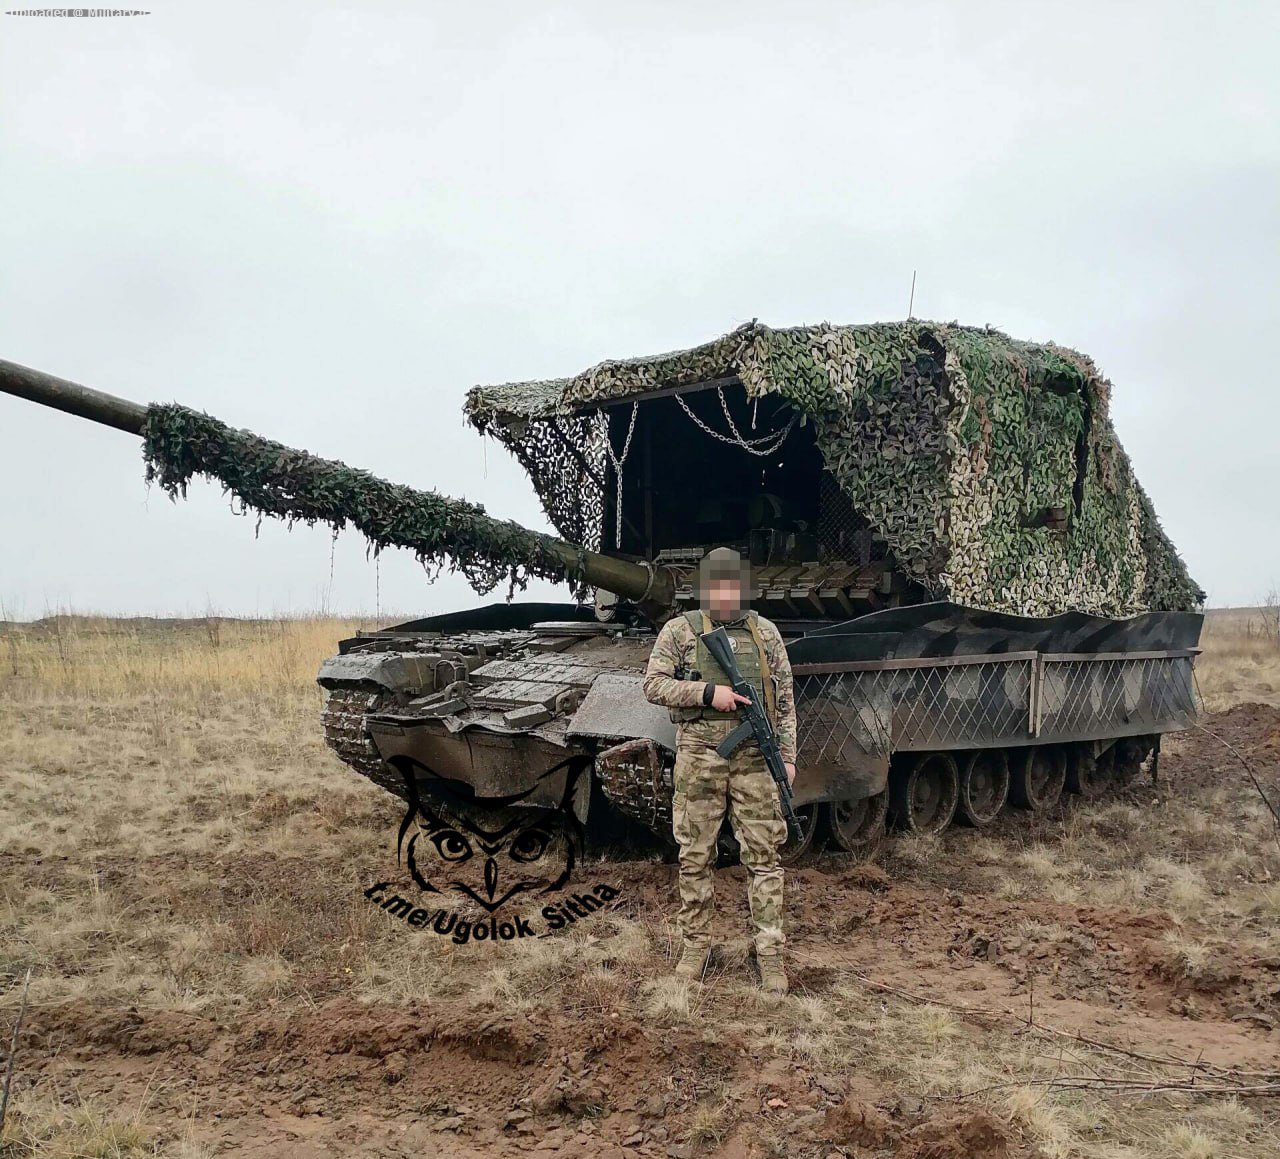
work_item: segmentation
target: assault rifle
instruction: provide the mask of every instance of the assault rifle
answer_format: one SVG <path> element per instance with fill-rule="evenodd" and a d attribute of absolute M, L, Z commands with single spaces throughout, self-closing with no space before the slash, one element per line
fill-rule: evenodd
<path fill-rule="evenodd" d="M 803 839 L 800 824 L 793 807 L 791 790 L 776 734 L 762 705 L 758 701 L 754 688 L 742 676 L 727 633 L 722 626 L 700 636 L 709 652 L 729 678 L 734 692 L 747 698 L 751 703 L 740 706 L 744 718 L 717 747 L 717 754 L 726 759 L 743 743 L 752 737 L 757 742 L 776 786 L 782 811 L 791 839 L 797 842 Z"/>

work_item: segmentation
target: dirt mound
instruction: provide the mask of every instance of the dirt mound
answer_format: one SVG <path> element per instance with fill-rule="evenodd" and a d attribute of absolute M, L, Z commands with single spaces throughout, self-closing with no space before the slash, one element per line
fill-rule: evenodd
<path fill-rule="evenodd" d="M 103 1052 L 142 1057 L 155 1054 L 205 1054 L 219 1035 L 218 1024 L 196 1015 L 172 1011 L 126 1009 L 101 1010 L 78 1005 L 33 1009 L 24 1019 L 24 1034 L 33 1046 L 74 1057 L 99 1057 Z"/>
<path fill-rule="evenodd" d="M 1178 764 L 1178 785 L 1184 789 L 1194 786 L 1213 787 L 1224 783 L 1248 787 L 1247 776 L 1237 756 L 1222 744 L 1223 739 L 1248 760 L 1274 805 L 1280 808 L 1280 709 L 1261 703 L 1244 703 L 1203 720 L 1203 728 L 1189 730 L 1170 739 L 1169 746 L 1182 758 Z"/>
<path fill-rule="evenodd" d="M 830 1143 L 852 1146 L 870 1151 L 890 1150 L 906 1159 L 1000 1159 L 1010 1153 L 1012 1144 L 1010 1130 L 982 1108 L 934 1113 L 910 1126 L 904 1126 L 878 1107 L 852 1098 L 827 1111 L 823 1123 L 825 1139 Z"/>
<path fill-rule="evenodd" d="M 1010 1138 L 1007 1128 L 984 1109 L 935 1116 L 911 1130 L 906 1136 L 900 1154 L 906 1159 L 999 1159 L 1010 1152 Z"/>
<path fill-rule="evenodd" d="M 833 1143 L 849 1144 L 868 1149 L 883 1149 L 897 1146 L 902 1137 L 902 1130 L 884 1113 L 875 1107 L 852 1100 L 847 1100 L 825 1112 L 824 1127 L 828 1140 Z"/>

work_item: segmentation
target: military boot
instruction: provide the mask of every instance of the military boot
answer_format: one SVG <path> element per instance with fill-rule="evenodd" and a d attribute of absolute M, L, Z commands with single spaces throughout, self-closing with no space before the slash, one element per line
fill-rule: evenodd
<path fill-rule="evenodd" d="M 767 993 L 780 996 L 787 994 L 789 988 L 788 981 L 781 953 L 757 955 L 757 964 L 759 969 L 761 987 Z"/>
<path fill-rule="evenodd" d="M 677 977 L 688 980 L 701 980 L 707 965 L 710 954 L 710 946 L 701 946 L 685 943 L 675 969 L 675 973 Z"/>

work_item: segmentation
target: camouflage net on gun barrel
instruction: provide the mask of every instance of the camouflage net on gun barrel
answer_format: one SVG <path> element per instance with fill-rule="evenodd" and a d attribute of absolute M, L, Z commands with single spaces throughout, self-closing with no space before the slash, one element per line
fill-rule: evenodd
<path fill-rule="evenodd" d="M 1193 608 L 1205 598 L 1162 529 L 1113 428 L 1108 411 L 1111 385 L 1086 356 L 1060 346 L 1017 341 L 994 330 L 910 320 L 884 324 L 775 329 L 754 322 L 702 346 L 647 358 L 605 361 L 571 378 L 476 387 L 467 395 L 466 414 L 476 428 L 501 440 L 527 468 L 552 524 L 575 542 L 598 543 L 604 506 L 592 476 L 604 474 L 603 432 L 589 406 L 662 388 L 737 378 L 749 399 L 779 395 L 813 424 L 825 472 L 852 506 L 885 538 L 899 570 L 936 598 L 1023 615 L 1045 615 L 1071 608 L 1107 616 Z"/>
<path fill-rule="evenodd" d="M 558 581 L 575 579 L 563 562 L 547 548 L 547 538 L 514 523 L 490 518 L 481 505 L 387 482 L 367 472 L 237 430 L 208 415 L 176 404 L 152 404 L 148 409 L 143 433 L 147 480 L 157 482 L 172 498 L 185 497 L 189 481 L 198 474 L 218 480 L 227 494 L 261 515 L 312 525 L 324 522 L 337 532 L 351 525 L 364 534 L 375 554 L 387 545 L 408 548 L 433 575 L 443 567 L 460 572 L 477 592 L 487 593 L 505 580 L 511 592 L 525 587 L 531 575 Z"/>

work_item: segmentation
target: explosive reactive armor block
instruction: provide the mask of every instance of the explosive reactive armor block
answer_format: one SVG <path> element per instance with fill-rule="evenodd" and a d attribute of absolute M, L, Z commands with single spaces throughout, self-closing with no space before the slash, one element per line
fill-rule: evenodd
<path fill-rule="evenodd" d="M 1111 386 L 1088 357 L 1056 345 L 1019 342 L 991 329 L 912 321 L 887 324 L 773 329 L 754 322 L 703 346 L 648 358 L 607 361 L 571 378 L 474 388 L 467 397 L 466 413 L 477 430 L 497 436 L 527 468 L 550 519 L 565 538 L 595 549 L 601 544 L 607 503 L 597 482 L 606 476 L 610 449 L 598 404 L 708 382 L 740 385 L 749 400 L 774 396 L 791 405 L 800 424 L 812 423 L 824 469 L 853 507 L 885 540 L 898 568 L 934 598 L 1024 615 L 1044 615 L 1070 608 L 1107 616 L 1193 608 L 1205 598 L 1163 531 L 1118 439 L 1107 412 Z"/>

